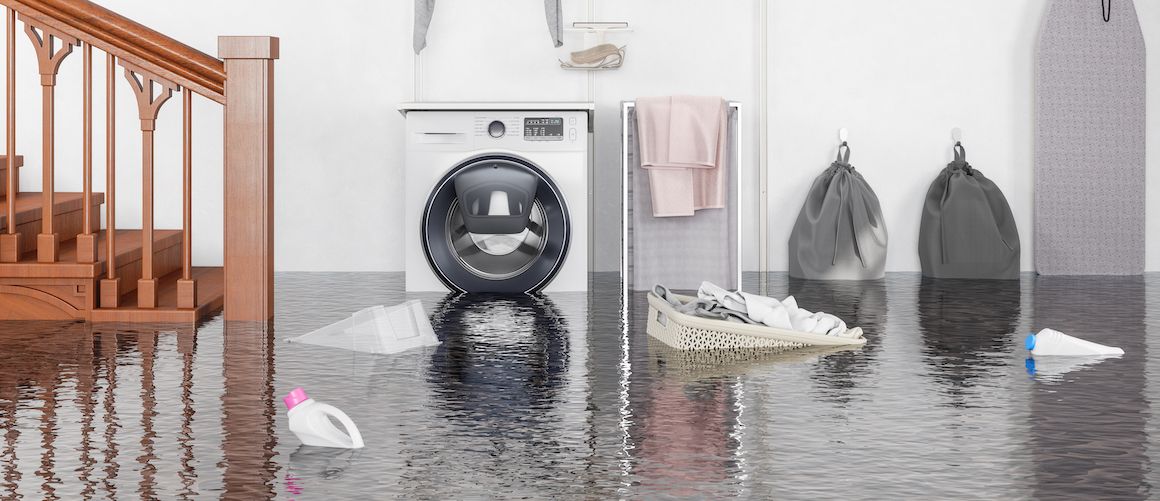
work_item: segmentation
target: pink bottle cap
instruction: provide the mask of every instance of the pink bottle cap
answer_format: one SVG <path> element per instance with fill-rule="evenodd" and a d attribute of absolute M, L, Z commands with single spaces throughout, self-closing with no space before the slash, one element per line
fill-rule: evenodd
<path fill-rule="evenodd" d="M 303 388 L 299 387 L 291 391 L 287 396 L 283 397 L 283 401 L 288 410 L 292 409 L 309 398 Z"/>

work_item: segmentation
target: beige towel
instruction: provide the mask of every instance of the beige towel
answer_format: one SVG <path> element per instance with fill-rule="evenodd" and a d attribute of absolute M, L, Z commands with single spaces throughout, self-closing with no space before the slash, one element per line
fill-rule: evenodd
<path fill-rule="evenodd" d="M 648 170 L 654 217 L 692 216 L 696 210 L 725 207 L 725 185 L 727 178 L 727 117 L 725 100 L 719 97 L 683 96 L 637 98 L 636 104 L 637 130 L 641 153 L 641 167 Z"/>

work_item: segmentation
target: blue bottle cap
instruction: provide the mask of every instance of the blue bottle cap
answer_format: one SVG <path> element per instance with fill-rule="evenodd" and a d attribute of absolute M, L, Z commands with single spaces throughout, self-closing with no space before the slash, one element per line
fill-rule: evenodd
<path fill-rule="evenodd" d="M 1036 361 L 1032 358 L 1027 358 L 1025 361 L 1025 366 L 1026 372 L 1030 375 L 1034 376 L 1036 373 Z"/>
<path fill-rule="evenodd" d="M 1025 340 L 1025 346 L 1027 350 L 1034 350 L 1036 343 L 1036 336 L 1034 333 L 1030 333 Z"/>

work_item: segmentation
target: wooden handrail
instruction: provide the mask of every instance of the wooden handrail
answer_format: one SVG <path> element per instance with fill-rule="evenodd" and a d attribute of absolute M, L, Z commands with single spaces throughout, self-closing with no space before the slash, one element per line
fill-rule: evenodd
<path fill-rule="evenodd" d="M 0 3 L 57 30 L 81 40 L 143 69 L 223 104 L 226 75 L 223 61 L 184 44 L 88 0 L 0 0 Z"/>

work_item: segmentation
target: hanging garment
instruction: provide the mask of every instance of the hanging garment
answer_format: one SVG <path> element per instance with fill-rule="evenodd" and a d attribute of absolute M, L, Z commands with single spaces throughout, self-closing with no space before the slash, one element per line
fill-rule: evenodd
<path fill-rule="evenodd" d="M 1145 261 L 1145 208 L 1146 48 L 1132 0 L 1053 0 L 1046 11 L 1036 51 L 1036 118 L 1034 207 L 1034 261 L 1037 272 L 1047 275 L 1142 275 Z"/>
<path fill-rule="evenodd" d="M 549 33 L 553 41 L 554 47 L 559 47 L 563 45 L 562 36 L 563 31 L 562 26 L 561 0 L 544 0 L 545 12 Z"/>
<path fill-rule="evenodd" d="M 413 39 L 413 47 L 415 54 L 419 54 L 421 50 L 426 47 L 426 42 L 427 32 L 432 19 L 435 6 L 435 0 L 414 0 L 414 16 Z"/>
<path fill-rule="evenodd" d="M 868 280 L 884 278 L 888 236 L 879 201 L 871 187 L 849 162 L 850 149 L 844 141 L 839 148 L 838 156 L 831 166 L 814 180 L 791 234 L 789 242 L 789 272 L 791 277 L 827 280 Z"/>
<path fill-rule="evenodd" d="M 993 279 L 1017 279 L 1020 268 L 1020 240 L 1012 212 L 1001 190 L 979 171 L 972 168 L 966 160 L 965 148 L 956 142 L 954 159 L 931 184 L 927 194 L 921 220 L 918 249 L 923 275 L 938 278 Z"/>
<path fill-rule="evenodd" d="M 641 167 L 648 172 L 654 217 L 694 216 L 695 210 L 725 208 L 725 190 L 728 178 L 727 168 L 728 128 L 725 100 L 720 97 L 692 96 L 640 97 L 636 102 L 636 121 L 641 157 Z"/>
<path fill-rule="evenodd" d="M 427 46 L 426 41 L 428 29 L 432 19 L 435 6 L 435 0 L 414 0 L 413 48 L 416 55 Z M 550 35 L 555 47 L 562 47 L 562 19 L 561 0 L 544 0 L 546 18 Z"/>

